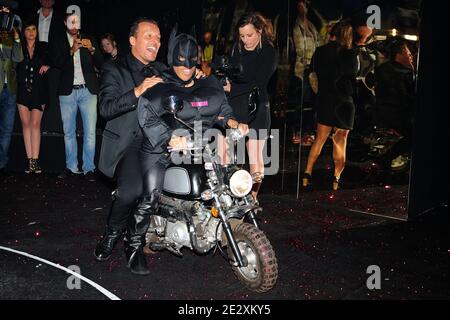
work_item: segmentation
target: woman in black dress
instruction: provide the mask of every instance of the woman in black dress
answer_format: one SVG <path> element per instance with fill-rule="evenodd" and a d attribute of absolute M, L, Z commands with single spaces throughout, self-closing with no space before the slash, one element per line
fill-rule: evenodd
<path fill-rule="evenodd" d="M 23 130 L 24 143 L 29 164 L 25 172 L 41 173 L 42 171 L 38 162 L 40 150 L 41 132 L 41 122 L 44 110 L 47 103 L 48 97 L 47 81 L 45 75 L 49 69 L 48 58 L 47 43 L 37 41 L 37 27 L 35 23 L 26 23 L 23 28 L 23 39 L 22 43 L 24 56 L 23 62 L 19 63 L 17 69 L 18 92 L 17 101 L 18 108 Z"/>
<path fill-rule="evenodd" d="M 270 134 L 271 117 L 270 112 L 269 98 L 267 88 L 269 81 L 276 69 L 278 62 L 277 52 L 272 43 L 274 38 L 272 24 L 259 13 L 248 13 L 241 17 L 237 25 L 237 40 L 232 50 L 230 62 L 235 66 L 239 66 L 242 72 L 238 79 L 229 83 L 225 87 L 225 91 L 230 92 L 229 99 L 231 105 L 236 119 L 240 122 L 248 124 L 250 129 L 249 139 L 247 143 L 247 149 L 250 165 L 250 172 L 252 175 L 255 183 L 252 192 L 253 197 L 257 200 L 257 196 L 264 174 L 264 164 L 263 151 L 266 141 Z M 258 108 L 254 115 L 249 116 L 248 99 L 250 94 L 255 87 L 259 90 Z"/>
<path fill-rule="evenodd" d="M 355 52 L 351 49 L 352 39 L 352 27 L 345 23 L 340 23 L 334 26 L 330 34 L 330 42 L 327 44 L 318 48 L 313 57 L 312 64 L 314 69 L 317 74 L 319 88 L 316 100 L 317 120 L 317 136 L 310 150 L 306 169 L 303 178 L 303 187 L 310 185 L 313 167 L 322 150 L 323 146 L 332 132 L 334 168 L 333 190 L 337 190 L 339 186 L 339 180 L 345 166 L 347 138 L 350 130 L 353 129 L 355 111 L 355 107 L 352 96 L 353 94 L 353 87 L 357 70 L 357 58 Z"/>

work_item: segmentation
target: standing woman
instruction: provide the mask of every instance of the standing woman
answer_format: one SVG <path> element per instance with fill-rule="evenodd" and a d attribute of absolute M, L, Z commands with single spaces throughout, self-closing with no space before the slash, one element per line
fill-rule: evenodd
<path fill-rule="evenodd" d="M 101 47 L 103 53 L 104 53 L 107 58 L 107 60 L 115 60 L 119 57 L 118 46 L 117 48 L 117 43 L 113 34 L 109 33 L 105 33 L 100 39 Z"/>
<path fill-rule="evenodd" d="M 340 178 L 345 166 L 347 139 L 349 131 L 353 129 L 355 111 L 355 107 L 352 96 L 358 65 L 356 53 L 351 49 L 353 35 L 351 26 L 346 23 L 339 23 L 331 29 L 329 43 L 318 48 L 313 57 L 312 63 L 318 79 L 318 93 L 316 98 L 317 122 L 317 137 L 313 144 L 309 153 L 307 165 L 303 178 L 303 187 L 308 186 L 311 182 L 313 167 L 322 150 L 325 143 L 332 132 L 334 171 L 334 177 L 332 185 L 333 190 L 337 190 L 339 186 Z"/>
<path fill-rule="evenodd" d="M 48 98 L 48 93 L 47 80 L 45 75 L 49 69 L 47 43 L 37 41 L 37 25 L 33 22 L 25 24 L 23 28 L 23 39 L 22 44 L 24 59 L 18 66 L 18 89 L 17 104 L 22 125 L 24 142 L 26 153 L 28 160 L 28 167 L 25 172 L 28 173 L 41 173 L 42 171 L 38 162 L 40 150 L 41 134 L 41 121 Z"/>
<path fill-rule="evenodd" d="M 270 131 L 271 120 L 269 99 L 267 88 L 270 79 L 276 69 L 278 62 L 278 56 L 273 44 L 274 37 L 272 23 L 266 19 L 259 13 L 256 12 L 243 15 L 238 22 L 236 35 L 237 39 L 232 51 L 230 61 L 232 65 L 239 66 L 242 72 L 238 80 L 228 83 L 224 90 L 230 92 L 229 99 L 232 109 L 237 121 L 248 124 L 251 130 L 247 144 L 247 149 L 250 165 L 250 169 L 254 182 L 252 193 L 253 197 L 257 200 L 257 195 L 264 176 L 264 167 L 263 150 Z M 249 116 L 248 100 L 250 94 L 256 86 L 259 90 L 258 108 L 256 112 L 253 116 Z"/>

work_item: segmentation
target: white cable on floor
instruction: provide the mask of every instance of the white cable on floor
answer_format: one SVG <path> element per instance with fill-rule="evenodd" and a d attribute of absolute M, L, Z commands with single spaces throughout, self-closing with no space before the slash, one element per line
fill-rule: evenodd
<path fill-rule="evenodd" d="M 79 279 L 84 281 L 89 284 L 96 289 L 112 300 L 122 300 L 106 289 L 89 279 L 71 270 L 60 265 L 38 257 L 36 256 L 31 255 L 27 253 L 8 248 L 6 247 L 0 246 L 0 250 L 2 250 L 10 252 L 24 256 L 44 263 L 64 271 L 71 274 Z"/>

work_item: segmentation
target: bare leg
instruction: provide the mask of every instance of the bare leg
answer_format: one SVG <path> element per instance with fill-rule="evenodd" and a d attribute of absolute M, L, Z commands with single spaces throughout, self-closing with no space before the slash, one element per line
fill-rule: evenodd
<path fill-rule="evenodd" d="M 249 139 L 247 143 L 247 148 L 249 157 L 250 167 L 250 174 L 255 175 L 258 181 L 254 183 L 252 191 L 252 195 L 256 201 L 262 181 L 263 176 L 264 178 L 264 164 L 263 151 L 266 141 L 267 140 L 261 140 Z"/>
<path fill-rule="evenodd" d="M 43 111 L 41 111 L 37 109 L 33 109 L 31 113 L 31 140 L 32 158 L 35 159 L 39 159 L 40 148 L 41 138 L 41 122 L 43 114 Z"/>
<path fill-rule="evenodd" d="M 229 146 L 225 136 L 222 135 L 222 134 L 218 134 L 220 135 L 217 135 L 217 146 L 218 150 L 217 150 L 219 157 L 220 155 L 220 160 L 222 165 L 225 165 L 230 163 L 230 159 L 229 150 L 230 146 Z"/>
<path fill-rule="evenodd" d="M 342 173 L 345 167 L 346 158 L 346 154 L 347 138 L 350 130 L 341 129 L 337 129 L 333 136 L 333 158 L 335 167 L 334 170 L 334 176 L 339 180 Z"/>
<path fill-rule="evenodd" d="M 305 172 L 305 173 L 310 174 L 312 174 L 313 169 L 314 165 L 318 158 L 321 153 L 323 147 L 327 140 L 327 139 L 331 132 L 332 128 L 328 126 L 317 123 L 317 136 L 312 146 L 311 147 L 308 158 L 307 165 Z"/>
<path fill-rule="evenodd" d="M 28 159 L 31 159 L 33 155 L 32 148 L 31 127 L 31 113 L 27 107 L 22 105 L 18 104 L 19 115 L 21 120 L 22 126 L 24 143 L 25 147 L 26 154 Z"/>

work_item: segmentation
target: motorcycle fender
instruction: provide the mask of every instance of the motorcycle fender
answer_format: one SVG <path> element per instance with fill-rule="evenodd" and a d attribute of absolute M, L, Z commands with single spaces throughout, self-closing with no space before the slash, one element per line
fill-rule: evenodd
<path fill-rule="evenodd" d="M 230 224 L 231 229 L 233 229 L 238 225 L 242 224 L 243 222 L 244 217 L 240 219 L 233 218 L 228 221 Z M 226 236 L 226 233 L 222 231 L 221 238 L 221 242 L 222 246 L 226 246 L 228 244 L 228 240 Z"/>

